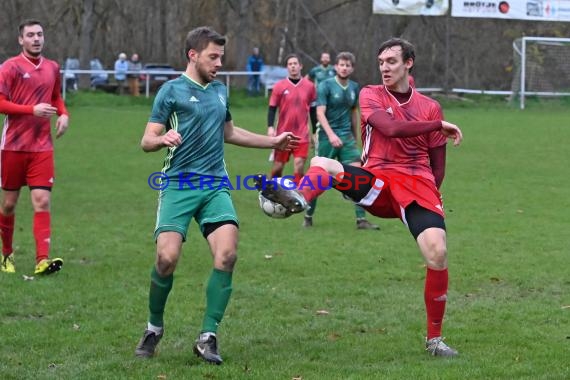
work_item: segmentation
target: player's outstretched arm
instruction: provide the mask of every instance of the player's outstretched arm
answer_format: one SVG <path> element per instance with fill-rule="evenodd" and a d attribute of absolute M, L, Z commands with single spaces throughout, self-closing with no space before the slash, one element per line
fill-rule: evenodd
<path fill-rule="evenodd" d="M 300 138 L 290 132 L 285 132 L 277 136 L 268 136 L 257 134 L 236 126 L 234 126 L 232 121 L 228 121 L 225 126 L 224 137 L 225 142 L 244 147 L 265 148 L 273 148 L 283 150 L 289 150 L 294 149 L 298 146 Z"/>

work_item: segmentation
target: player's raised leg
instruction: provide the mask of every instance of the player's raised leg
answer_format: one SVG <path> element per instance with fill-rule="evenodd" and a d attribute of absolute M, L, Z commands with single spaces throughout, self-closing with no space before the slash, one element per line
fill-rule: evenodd
<path fill-rule="evenodd" d="M 259 174 L 254 177 L 255 187 L 260 191 L 261 196 L 269 201 L 280 205 L 287 209 L 287 216 L 292 214 L 301 212 L 306 209 L 307 203 L 299 191 L 296 190 L 297 185 L 285 177 L 268 179 L 263 174 Z"/>
<path fill-rule="evenodd" d="M 309 203 L 328 190 L 343 180 L 350 181 L 350 178 L 345 178 L 345 172 L 343 164 L 333 159 L 318 156 L 311 159 L 310 167 L 304 176 L 300 179 L 296 189 L 289 188 L 286 186 L 280 186 L 278 182 L 264 180 L 263 176 L 258 176 L 255 180 L 256 186 L 261 192 L 263 196 L 272 201 L 280 204 L 289 209 L 293 213 L 303 212 Z M 301 197 L 304 202 L 299 202 Z M 298 206 L 303 205 L 303 207 Z"/>

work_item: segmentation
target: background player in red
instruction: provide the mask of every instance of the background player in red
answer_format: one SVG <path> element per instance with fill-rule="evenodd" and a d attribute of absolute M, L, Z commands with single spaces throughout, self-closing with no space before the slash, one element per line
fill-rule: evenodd
<path fill-rule="evenodd" d="M 48 274 L 58 271 L 64 262 L 59 258 L 49 260 L 50 238 L 50 209 L 51 191 L 54 180 L 53 146 L 50 120 L 55 114 L 59 115 L 55 124 L 57 138 L 61 137 L 68 128 L 68 113 L 60 93 L 60 81 L 59 67 L 57 63 L 42 56 L 44 41 L 43 27 L 38 20 L 26 20 L 20 24 L 18 41 L 22 48 L 22 53 L 5 61 L 0 70 L 0 113 L 6 114 L 0 148 L 0 171 L 2 194 L 0 213 L 0 226 L 2 245 L 2 258 L 0 262 L 0 270 L 9 273 L 15 272 L 12 243 L 14 228 L 15 211 L 21 187 L 26 185 L 30 187 L 31 200 L 34 211 L 33 232 L 36 244 L 36 259 L 35 274 Z"/>
<path fill-rule="evenodd" d="M 285 61 L 288 72 L 288 77 L 276 83 L 272 91 L 269 103 L 268 118 L 268 136 L 276 136 L 284 132 L 291 132 L 301 138 L 298 148 L 292 151 L 275 150 L 273 154 L 273 166 L 271 170 L 271 177 L 282 177 L 285 164 L 289 161 L 291 153 L 294 158 L 294 179 L 296 183 L 304 174 L 304 169 L 309 150 L 310 138 L 308 123 L 310 113 L 312 125 L 316 126 L 316 115 L 315 110 L 316 90 L 312 82 L 301 76 L 302 65 L 297 55 L 291 54 L 286 57 Z M 277 110 L 279 116 L 277 128 L 273 127 Z"/>
<path fill-rule="evenodd" d="M 400 218 L 414 237 L 427 265 L 427 270 L 424 293 L 427 316 L 426 350 L 437 356 L 454 356 L 458 353 L 444 342 L 441 334 L 447 296 L 448 280 L 445 218 L 439 190 L 445 174 L 446 138 L 452 138 L 456 146 L 462 141 L 462 133 L 456 125 L 444 121 L 440 105 L 434 100 L 417 92 L 409 83 L 409 73 L 415 62 L 414 46 L 402 39 L 390 39 L 381 45 L 378 52 L 378 59 L 383 85 L 367 86 L 360 92 L 361 125 L 363 146 L 362 167 L 350 166 L 325 157 L 313 157 L 311 165 L 298 187 L 308 203 L 332 186 L 374 215 L 385 218 Z"/>

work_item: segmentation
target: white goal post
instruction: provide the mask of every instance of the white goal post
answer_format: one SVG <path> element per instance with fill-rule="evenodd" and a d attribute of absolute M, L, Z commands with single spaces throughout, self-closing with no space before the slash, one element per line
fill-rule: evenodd
<path fill-rule="evenodd" d="M 520 108 L 525 109 L 525 96 L 533 95 L 538 96 L 570 96 L 570 38 L 540 37 L 523 37 L 513 41 L 513 74 L 512 93 L 513 99 L 518 93 L 520 100 Z"/>

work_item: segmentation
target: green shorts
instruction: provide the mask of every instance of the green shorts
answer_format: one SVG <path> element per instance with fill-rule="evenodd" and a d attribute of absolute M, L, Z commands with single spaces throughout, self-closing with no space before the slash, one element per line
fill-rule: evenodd
<path fill-rule="evenodd" d="M 327 136 L 324 132 L 319 132 L 317 135 L 317 142 L 316 155 L 319 156 L 334 159 L 342 163 L 348 164 L 360 161 L 361 154 L 355 139 L 353 135 L 340 135 L 339 137 L 343 143 L 342 148 L 334 148 L 331 144 Z"/>
<path fill-rule="evenodd" d="M 155 241 L 161 232 L 173 231 L 181 233 L 184 242 L 185 240 L 190 223 L 193 217 L 199 225 L 202 235 L 206 224 L 215 223 L 226 221 L 232 221 L 239 225 L 239 221 L 228 189 L 189 189 L 187 188 L 179 189 L 177 183 L 171 181 L 171 186 L 167 187 L 159 193 L 159 197 L 157 213 L 157 217 L 154 235 Z"/>

